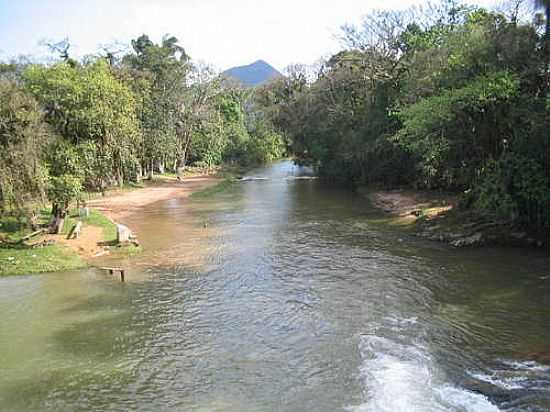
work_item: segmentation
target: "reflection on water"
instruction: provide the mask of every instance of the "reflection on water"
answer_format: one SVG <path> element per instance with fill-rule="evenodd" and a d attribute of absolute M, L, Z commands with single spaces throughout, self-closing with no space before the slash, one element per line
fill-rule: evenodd
<path fill-rule="evenodd" d="M 139 258 L 124 284 L 93 270 L 37 276 L 0 279 L 0 410 L 139 410 L 254 411 L 261 410 L 442 411 L 550 410 L 550 332 L 547 326 L 550 319 L 549 259 L 538 252 L 500 249 L 455 250 L 439 244 L 426 243 L 381 223 L 378 214 L 363 198 L 310 178 L 311 172 L 284 161 L 254 172 L 231 189 L 208 199 L 190 202 L 178 200 L 155 204 L 128 223 L 136 229 L 147 252 Z"/>

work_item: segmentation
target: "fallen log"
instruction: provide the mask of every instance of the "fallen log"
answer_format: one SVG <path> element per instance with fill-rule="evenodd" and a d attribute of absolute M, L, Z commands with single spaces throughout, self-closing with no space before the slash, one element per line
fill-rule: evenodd
<path fill-rule="evenodd" d="M 34 237 L 38 235 L 43 233 L 45 231 L 42 229 L 40 229 L 25 236 L 21 238 L 18 242 L 21 243 Z"/>

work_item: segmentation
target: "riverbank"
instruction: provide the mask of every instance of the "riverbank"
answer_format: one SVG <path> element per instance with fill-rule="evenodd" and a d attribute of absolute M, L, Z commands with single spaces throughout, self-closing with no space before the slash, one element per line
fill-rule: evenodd
<path fill-rule="evenodd" d="M 146 182 L 144 188 L 138 189 L 108 197 L 93 200 L 86 203 L 91 207 L 99 211 L 113 221 L 120 223 L 125 223 L 125 218 L 131 215 L 138 213 L 146 206 L 153 203 L 165 200 L 176 199 L 184 199 L 189 197 L 195 193 L 204 191 L 214 186 L 223 181 L 218 175 L 198 174 L 196 175 L 185 176 L 180 182 L 175 176 L 163 176 L 150 182 Z"/>
<path fill-rule="evenodd" d="M 0 276 L 40 273 L 75 269 L 92 265 L 97 258 L 110 254 L 131 255 L 139 252 L 139 248 L 133 245 L 121 248 L 116 247 L 116 223 L 125 223 L 126 218 L 138 213 L 148 204 L 171 199 L 184 199 L 194 194 L 211 190 L 224 181 L 222 172 L 214 175 L 202 173 L 189 173 L 180 181 L 174 176 L 166 175 L 158 176 L 153 181 L 144 181 L 143 186 L 107 192 L 106 196 L 87 201 L 87 205 L 90 209 L 90 216 L 79 219 L 77 210 L 73 210 L 66 222 L 63 233 L 58 235 L 48 234 L 40 234 L 25 241 L 17 242 L 28 234 L 29 230 L 23 230 L 16 221 L 6 221 L 0 227 L 0 231 L 6 241 L 0 246 Z M 81 234 L 75 239 L 67 239 L 70 230 L 77 221 L 82 221 Z M 46 210 L 43 214 L 45 223 L 48 216 Z"/>
<path fill-rule="evenodd" d="M 447 243 L 455 247 L 477 247 L 487 245 L 532 247 L 543 248 L 547 243 L 547 237 L 543 234 L 534 232 L 505 221 L 499 221 L 468 211 L 458 209 L 459 198 L 458 194 L 400 189 L 394 190 L 370 190 L 362 189 L 361 192 L 370 200 L 373 205 L 387 213 L 392 218 L 392 223 L 410 227 L 413 231 L 414 235 L 425 239 Z"/>

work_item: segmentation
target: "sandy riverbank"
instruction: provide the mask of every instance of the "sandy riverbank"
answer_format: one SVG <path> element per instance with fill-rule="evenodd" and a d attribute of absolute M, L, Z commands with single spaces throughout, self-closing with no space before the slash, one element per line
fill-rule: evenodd
<path fill-rule="evenodd" d="M 374 205 L 388 213 L 399 218 L 405 222 L 414 223 L 421 215 L 424 217 L 434 217 L 451 211 L 455 206 L 457 202 L 456 195 L 443 193 L 406 190 L 379 190 L 366 192 L 367 196 Z"/>
<path fill-rule="evenodd" d="M 99 211 L 117 223 L 124 223 L 124 218 L 128 216 L 139 212 L 145 206 L 160 201 L 174 199 L 176 198 L 181 199 L 187 198 L 192 194 L 206 189 L 220 182 L 221 178 L 210 175 L 195 175 L 193 176 L 186 176 L 183 181 L 179 181 L 175 178 L 167 178 L 165 177 L 160 180 L 146 183 L 146 187 L 117 195 L 94 200 L 87 203 L 87 205 Z"/>
<path fill-rule="evenodd" d="M 147 205 L 164 200 L 188 198 L 192 194 L 206 189 L 219 183 L 222 179 L 211 175 L 194 175 L 185 177 L 182 182 L 170 177 L 163 177 L 151 182 L 145 182 L 145 187 L 126 192 L 122 192 L 87 202 L 89 207 L 100 212 L 115 223 L 125 223 L 125 218 L 139 212 Z M 78 239 L 67 239 L 62 235 L 49 235 L 48 237 L 78 253 L 84 260 L 89 261 L 109 253 L 109 249 L 105 245 L 104 233 L 101 227 L 85 224 Z"/>

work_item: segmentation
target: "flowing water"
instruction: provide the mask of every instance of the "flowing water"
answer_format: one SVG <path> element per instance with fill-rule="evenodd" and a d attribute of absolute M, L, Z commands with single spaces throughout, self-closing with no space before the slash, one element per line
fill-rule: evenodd
<path fill-rule="evenodd" d="M 159 202 L 127 222 L 137 229 L 146 251 L 128 272 L 126 284 L 95 270 L 0 279 L 0 411 L 62 410 L 305 411 L 550 411 L 550 258 L 539 252 L 516 249 L 455 250 L 440 244 L 421 241 L 388 223 L 364 198 L 304 176 L 304 170 L 286 161 L 256 171 L 230 189 L 204 200 Z"/>

